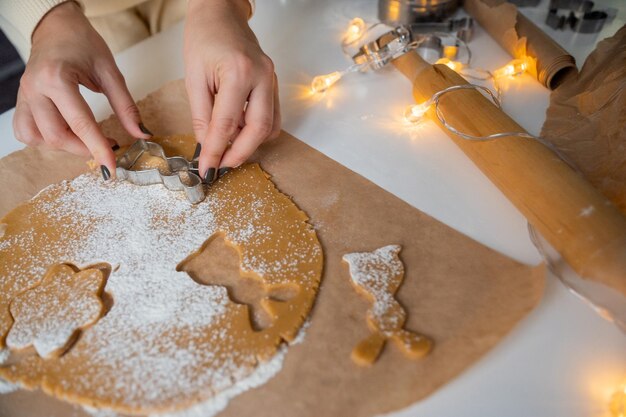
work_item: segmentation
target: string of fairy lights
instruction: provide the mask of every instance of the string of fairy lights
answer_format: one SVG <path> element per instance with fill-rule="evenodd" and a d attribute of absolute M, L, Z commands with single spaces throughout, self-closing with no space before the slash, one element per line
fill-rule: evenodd
<path fill-rule="evenodd" d="M 466 84 L 451 86 L 439 91 L 421 103 L 409 105 L 404 111 L 403 120 L 407 123 L 413 125 L 421 123 L 430 109 L 434 107 L 435 116 L 443 127 L 457 136 L 466 140 L 477 141 L 487 141 L 510 137 L 515 137 L 534 140 L 542 144 L 551 150 L 574 170 L 578 170 L 570 160 L 550 142 L 542 138 L 523 131 L 513 132 L 499 132 L 487 135 L 474 135 L 457 129 L 448 122 L 443 111 L 440 107 L 441 98 L 452 93 L 464 90 L 475 90 L 480 92 L 488 98 L 497 108 L 501 110 L 501 89 L 499 80 L 505 77 L 519 77 L 528 70 L 529 64 L 526 59 L 514 59 L 504 66 L 493 71 L 471 67 L 471 50 L 466 42 L 453 35 L 436 33 L 441 36 L 451 36 L 466 52 L 467 57 L 465 63 L 445 57 L 439 59 L 434 63 L 445 65 L 461 75 L 470 79 L 491 80 L 494 85 L 495 93 L 487 87 L 475 84 Z M 379 68 L 398 56 L 418 47 L 420 43 L 419 39 L 397 48 L 384 51 L 377 51 L 376 61 L 368 59 L 351 65 L 345 69 L 327 74 L 314 77 L 311 84 L 311 91 L 315 94 L 324 93 L 346 75 L 355 72 L 363 72 L 377 64 Z M 344 34 L 341 45 L 345 55 L 351 56 L 347 51 L 347 47 L 364 38 L 366 34 L 381 23 L 377 22 L 367 26 L 363 19 L 357 17 L 351 20 Z M 452 54 L 444 49 L 444 55 L 453 56 L 457 55 L 456 47 Z"/>
<path fill-rule="evenodd" d="M 445 65 L 466 78 L 481 80 L 491 80 L 494 85 L 495 93 L 487 87 L 475 84 L 466 84 L 451 86 L 436 93 L 422 103 L 412 104 L 405 109 L 403 116 L 405 122 L 413 125 L 421 123 L 430 109 L 434 107 L 434 114 L 444 128 L 463 139 L 475 141 L 486 141 L 509 137 L 515 137 L 534 140 L 539 142 L 550 149 L 573 169 L 578 170 L 571 161 L 548 141 L 542 138 L 523 131 L 515 132 L 501 132 L 480 136 L 461 131 L 453 126 L 447 121 L 444 113 L 440 107 L 440 101 L 443 96 L 459 91 L 472 89 L 480 92 L 488 98 L 497 108 L 501 108 L 501 89 L 499 80 L 506 77 L 519 77 L 528 70 L 529 62 L 525 59 L 514 59 L 502 67 L 492 71 L 471 67 L 471 50 L 465 41 L 453 35 L 436 32 L 440 36 L 449 36 L 465 50 L 467 57 L 464 62 L 457 61 L 450 58 L 457 55 L 458 48 L 443 47 L 445 56 L 439 59 L 434 63 Z M 389 63 L 392 59 L 419 47 L 421 43 L 421 38 L 393 49 L 376 51 L 375 60 L 369 59 L 354 63 L 343 70 L 335 71 L 331 73 L 314 77 L 311 83 L 311 91 L 315 94 L 324 93 L 346 75 L 351 73 L 367 71 L 370 67 L 379 68 Z M 345 55 L 351 56 L 347 51 L 347 47 L 354 44 L 365 37 L 372 29 L 383 24 L 378 21 L 368 26 L 362 18 L 357 17 L 351 20 L 344 34 L 341 45 Z"/>
<path fill-rule="evenodd" d="M 459 88 L 450 88 L 439 92 L 424 102 L 409 106 L 404 113 L 404 120 L 411 124 L 419 123 L 430 107 L 434 105 L 437 117 L 444 127 L 467 139 L 478 140 L 487 140 L 505 136 L 519 136 L 527 138 L 532 135 L 521 132 L 510 132 L 482 137 L 477 137 L 460 132 L 448 124 L 438 106 L 440 97 L 450 92 L 470 88 L 478 90 L 488 95 L 496 106 L 500 107 L 501 90 L 499 79 L 520 76 L 526 72 L 529 66 L 527 59 L 514 59 L 504 66 L 493 71 L 477 68 L 472 68 L 470 64 L 472 53 L 466 42 L 453 35 L 446 33 L 433 33 L 443 37 L 450 37 L 466 51 L 467 59 L 463 62 L 451 59 L 457 55 L 458 47 L 454 46 L 444 46 L 443 51 L 443 56 L 434 63 L 446 66 L 463 76 L 470 79 L 493 82 L 495 94 L 488 88 L 472 84 Z M 324 93 L 345 76 L 352 73 L 364 72 L 372 68 L 375 61 L 369 59 L 362 62 L 352 64 L 345 69 L 314 77 L 311 83 L 311 92 L 315 94 Z M 342 39 L 341 45 L 345 55 L 351 57 L 347 51 L 348 47 L 355 44 L 382 23 L 376 22 L 368 26 L 362 18 L 356 17 L 350 21 Z M 387 62 L 398 55 L 418 48 L 423 41 L 418 39 L 395 50 L 377 51 L 376 62 Z"/>
<path fill-rule="evenodd" d="M 548 148 L 573 169 L 579 171 L 573 162 L 554 146 L 550 141 L 523 131 L 513 132 L 499 132 L 487 135 L 474 135 L 457 129 L 448 122 L 443 111 L 440 107 L 440 101 L 443 96 L 459 91 L 472 89 L 478 91 L 487 97 L 497 108 L 501 109 L 500 95 L 501 91 L 499 80 L 505 77 L 518 77 L 525 73 L 529 67 L 528 59 L 514 59 L 502 67 L 492 71 L 471 67 L 471 51 L 466 42 L 453 35 L 437 33 L 438 35 L 451 36 L 457 44 L 465 49 L 467 57 L 465 63 L 449 58 L 457 55 L 458 49 L 455 45 L 453 52 L 446 51 L 447 47 L 443 48 L 445 56 L 437 60 L 436 64 L 445 65 L 461 75 L 471 79 L 486 80 L 491 80 L 494 85 L 495 93 L 487 87 L 471 83 L 451 86 L 439 91 L 423 102 L 408 106 L 404 111 L 403 118 L 406 123 L 414 125 L 421 123 L 430 109 L 434 107 L 434 114 L 443 127 L 460 138 L 473 141 L 488 141 L 509 137 L 515 137 L 537 141 Z M 380 48 L 375 51 L 374 59 L 368 59 L 357 61 L 347 51 L 347 47 L 354 44 L 364 38 L 366 34 L 381 23 L 377 22 L 368 26 L 362 18 L 357 17 L 351 20 L 344 34 L 341 45 L 345 55 L 352 57 L 355 62 L 346 69 L 314 77 L 311 83 L 311 91 L 315 94 L 324 93 L 347 74 L 366 71 L 371 67 L 378 69 L 386 65 L 394 59 L 420 46 L 421 42 L 419 38 L 405 44 L 400 43 L 395 49 L 386 49 Z M 404 35 L 397 29 L 391 32 L 400 38 Z"/>

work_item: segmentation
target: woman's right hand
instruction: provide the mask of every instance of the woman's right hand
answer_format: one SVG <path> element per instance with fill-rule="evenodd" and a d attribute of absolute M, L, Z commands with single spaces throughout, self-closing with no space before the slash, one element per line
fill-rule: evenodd
<path fill-rule="evenodd" d="M 108 99 L 115 113 L 124 127 L 133 137 L 148 139 L 151 135 L 141 122 L 139 111 L 126 86 L 124 78 L 117 67 L 111 52 L 102 38 L 90 24 L 77 3 L 70 1 L 53 8 L 43 19 L 33 33 L 31 54 L 20 82 L 13 124 L 16 138 L 29 146 L 45 146 L 87 156 L 91 154 L 97 163 L 108 168 L 108 173 L 115 173 L 115 156 L 111 148 L 116 142 L 104 136 L 92 112 L 79 92 L 79 85 L 83 85 L 93 91 L 103 93 Z"/>

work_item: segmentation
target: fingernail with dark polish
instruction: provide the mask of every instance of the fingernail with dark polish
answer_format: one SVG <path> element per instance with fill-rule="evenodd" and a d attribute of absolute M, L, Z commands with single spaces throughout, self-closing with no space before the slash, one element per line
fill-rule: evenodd
<path fill-rule="evenodd" d="M 147 135 L 153 136 L 153 133 L 148 129 L 146 127 L 143 123 L 144 122 L 140 122 L 139 125 L 140 130 L 145 134 L 149 134 Z"/>
<path fill-rule="evenodd" d="M 229 167 L 223 167 L 219 169 L 217 173 L 217 178 L 220 178 L 232 169 Z"/>
<path fill-rule="evenodd" d="M 111 174 L 109 170 L 106 166 L 102 165 L 100 166 L 102 174 L 104 180 L 107 181 L 111 178 Z"/>
<path fill-rule="evenodd" d="M 120 146 L 117 144 L 116 144 L 110 148 L 114 151 L 116 151 L 120 149 Z"/>
<path fill-rule="evenodd" d="M 193 160 L 194 160 L 199 157 L 199 156 L 201 152 L 201 144 L 199 143 L 197 143 L 192 159 Z"/>
<path fill-rule="evenodd" d="M 209 168 L 206 172 L 204 177 L 204 181 L 202 181 L 206 184 L 212 184 L 215 180 L 216 169 L 214 168 Z"/>

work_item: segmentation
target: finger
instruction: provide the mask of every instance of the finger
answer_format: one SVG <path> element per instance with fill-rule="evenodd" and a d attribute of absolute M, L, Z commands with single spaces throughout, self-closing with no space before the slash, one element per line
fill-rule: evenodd
<path fill-rule="evenodd" d="M 213 109 L 213 96 L 209 89 L 208 82 L 204 76 L 196 77 L 189 75 L 186 79 L 186 88 L 188 95 L 190 104 L 192 119 L 192 125 L 197 142 L 201 142 L 205 139 L 207 135 Z"/>
<path fill-rule="evenodd" d="M 20 94 L 18 92 L 18 97 L 16 105 L 16 108 L 13 119 L 13 128 L 16 139 L 28 146 L 39 146 L 44 142 L 41 134 L 38 128 L 27 103 L 20 98 Z"/>
<path fill-rule="evenodd" d="M 199 171 L 207 183 L 211 183 L 214 179 L 221 160 L 225 150 L 231 140 L 233 140 L 239 131 L 239 124 L 240 118 L 250 91 L 248 88 L 244 87 L 233 78 L 227 78 L 224 82 L 219 92 L 215 97 L 215 103 L 212 116 L 206 136 L 202 143 L 202 150 L 199 159 Z"/>
<path fill-rule="evenodd" d="M 123 76 L 115 64 L 112 67 L 100 74 L 101 89 L 107 98 L 114 112 L 117 116 L 123 126 L 131 136 L 138 138 L 149 139 L 153 134 L 143 125 L 139 110 L 127 87 Z"/>
<path fill-rule="evenodd" d="M 50 146 L 51 148 L 63 150 L 78 155 L 85 156 L 89 156 L 89 151 L 83 142 L 74 134 L 65 121 L 52 101 L 48 98 L 44 96 L 40 96 L 32 101 L 32 110 L 33 116 L 42 135 L 46 145 Z"/>
<path fill-rule="evenodd" d="M 281 130 L 282 119 L 281 114 L 279 94 L 278 82 L 276 74 L 274 74 L 274 80 L 273 99 L 274 97 L 273 105 L 274 113 L 273 118 L 273 122 L 272 131 L 267 139 L 273 139 L 277 138 L 280 134 Z"/>
<path fill-rule="evenodd" d="M 116 140 L 112 138 L 107 138 L 107 139 L 109 145 L 112 149 L 114 151 L 118 150 L 120 147 Z"/>
<path fill-rule="evenodd" d="M 230 168 L 237 167 L 246 161 L 263 141 L 267 139 L 272 132 L 275 114 L 274 109 L 274 92 L 273 79 L 269 81 L 258 85 L 251 93 L 246 111 L 245 120 L 245 126 L 235 140 L 230 148 L 225 152 L 221 162 L 221 167 Z"/>
<path fill-rule="evenodd" d="M 51 99 L 59 110 L 73 132 L 87 147 L 98 164 L 106 166 L 111 173 L 115 173 L 115 156 L 109 145 L 107 138 L 104 136 L 96 122 L 92 112 L 83 98 L 80 94 L 77 85 L 68 86 L 68 88 L 62 90 L 62 92 L 56 93 Z"/>

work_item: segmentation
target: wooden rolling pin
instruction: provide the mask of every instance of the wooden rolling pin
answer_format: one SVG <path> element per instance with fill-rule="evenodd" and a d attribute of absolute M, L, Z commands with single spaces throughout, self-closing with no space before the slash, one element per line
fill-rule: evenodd
<path fill-rule="evenodd" d="M 599 282 L 616 289 L 626 296 L 626 217 L 605 197 L 547 147 L 535 140 L 516 137 L 508 137 L 486 141 L 470 141 L 454 134 L 441 126 L 446 133 L 522 213 L 537 230 L 562 256 L 581 277 Z M 449 124 L 462 132 L 478 136 L 502 132 L 524 132 L 524 129 L 477 90 L 468 89 L 451 92 L 441 97 L 439 106 Z M 416 52 L 412 51 L 393 61 L 395 66 L 413 83 L 413 95 L 417 102 L 424 102 L 434 94 L 448 87 L 468 83 L 464 78 L 444 65 L 429 65 Z M 431 108 L 428 114 L 441 125 Z"/>

